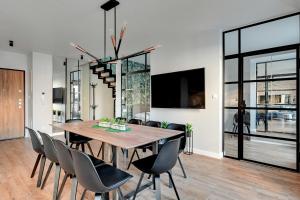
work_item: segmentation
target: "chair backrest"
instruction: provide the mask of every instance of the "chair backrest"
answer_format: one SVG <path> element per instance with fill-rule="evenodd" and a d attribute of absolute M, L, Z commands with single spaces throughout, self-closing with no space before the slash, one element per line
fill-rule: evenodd
<path fill-rule="evenodd" d="M 76 139 L 74 138 L 79 135 L 76 134 L 71 132 L 69 132 L 69 141 L 71 142 Z M 68 119 L 70 120 L 66 120 L 65 123 L 69 123 L 80 122 L 84 121 L 81 119 Z"/>
<path fill-rule="evenodd" d="M 162 147 L 152 167 L 151 172 L 152 170 L 155 174 L 159 174 L 164 173 L 171 170 L 175 165 L 178 157 L 180 141 L 183 138 L 178 138 L 176 139 L 170 140 L 165 143 Z"/>
<path fill-rule="evenodd" d="M 60 165 L 68 174 L 75 175 L 75 171 L 74 169 L 72 156 L 68 146 L 63 143 L 62 141 L 53 139 L 53 142 L 56 149 L 57 155 L 58 160 Z"/>
<path fill-rule="evenodd" d="M 134 124 L 141 125 L 142 124 L 142 120 L 136 119 L 131 119 L 127 122 L 130 124 Z"/>
<path fill-rule="evenodd" d="M 26 127 L 25 127 L 28 131 L 30 135 L 31 139 L 32 146 L 34 150 L 35 151 L 40 154 L 44 154 L 43 146 L 37 134 L 33 129 Z"/>
<path fill-rule="evenodd" d="M 180 142 L 180 145 L 179 150 L 182 151 L 185 149 L 186 143 L 186 126 L 182 124 L 180 124 L 170 123 L 169 125 L 168 123 L 167 129 L 178 130 L 178 131 L 182 131 L 183 133 L 175 137 L 174 137 L 170 139 L 180 138 L 178 137 L 182 138 Z"/>
<path fill-rule="evenodd" d="M 155 127 L 160 128 L 161 126 L 161 122 L 155 121 L 147 121 L 145 124 L 145 126 Z"/>
<path fill-rule="evenodd" d="M 78 180 L 78 181 L 84 188 L 93 192 L 100 193 L 109 192 L 108 188 L 104 186 L 90 158 L 84 153 L 75 149 L 70 149 L 72 156 L 73 160 L 73 164 L 75 171 L 76 176 Z"/>
<path fill-rule="evenodd" d="M 43 141 L 44 147 L 44 151 L 47 158 L 51 161 L 57 163 L 59 163 L 57 157 L 57 153 L 54 145 L 53 140 L 48 134 L 40 132 L 39 130 L 38 132 L 41 136 Z"/>

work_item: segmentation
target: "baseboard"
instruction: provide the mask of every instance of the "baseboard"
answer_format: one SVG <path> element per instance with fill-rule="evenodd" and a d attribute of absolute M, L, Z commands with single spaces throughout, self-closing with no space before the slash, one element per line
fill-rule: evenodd
<path fill-rule="evenodd" d="M 210 157 L 219 159 L 223 158 L 223 153 L 221 152 L 222 153 L 217 153 L 203 150 L 199 149 L 195 149 L 194 147 L 194 153 L 197 154 Z"/>

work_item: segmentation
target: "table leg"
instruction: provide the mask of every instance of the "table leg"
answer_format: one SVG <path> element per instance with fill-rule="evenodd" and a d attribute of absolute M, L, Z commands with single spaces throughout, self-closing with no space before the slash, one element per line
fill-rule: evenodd
<path fill-rule="evenodd" d="M 113 166 L 117 168 L 118 166 L 118 156 L 117 147 L 112 145 L 112 151 L 113 157 L 112 162 Z M 113 200 L 118 200 L 118 193 L 116 189 L 114 192 L 113 190 Z"/>
<path fill-rule="evenodd" d="M 158 175 L 159 176 L 155 176 L 155 181 L 154 179 L 155 183 L 156 196 L 156 200 L 161 200 L 161 196 L 160 181 L 160 176 Z"/>
<path fill-rule="evenodd" d="M 160 200 L 161 198 L 160 182 L 160 178 L 161 177 L 157 176 L 152 177 L 154 178 L 154 187 L 153 187 L 156 191 L 156 200 Z M 158 140 L 156 143 L 155 141 L 152 145 L 152 150 L 153 154 L 158 154 Z"/>
<path fill-rule="evenodd" d="M 158 141 L 154 142 L 152 144 L 152 151 L 153 155 L 158 154 Z"/>

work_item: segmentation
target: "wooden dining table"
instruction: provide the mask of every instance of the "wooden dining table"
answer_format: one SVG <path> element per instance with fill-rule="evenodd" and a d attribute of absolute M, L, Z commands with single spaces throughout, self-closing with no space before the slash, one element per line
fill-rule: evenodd
<path fill-rule="evenodd" d="M 52 126 L 59 129 L 69 132 L 75 133 L 79 135 L 103 142 L 104 144 L 108 144 L 112 146 L 112 150 L 113 158 L 112 163 L 114 167 L 118 167 L 118 156 L 117 149 L 120 148 L 126 150 L 142 146 L 148 144 L 152 144 L 152 148 L 153 154 L 158 154 L 158 145 L 159 141 L 165 139 L 176 136 L 182 134 L 182 131 L 151 127 L 139 125 L 135 125 L 129 124 L 129 131 L 123 132 L 111 132 L 103 128 L 97 127 L 98 121 L 90 121 L 67 123 L 61 123 L 53 124 Z M 156 186 L 156 199 L 159 200 L 161 196 L 161 191 L 159 186 Z M 117 192 L 113 192 L 113 199 L 118 200 L 118 196 Z M 132 192 L 128 194 L 125 196 L 128 198 L 134 193 Z M 148 185 L 144 185 L 143 189 L 144 188 L 149 187 L 151 183 L 148 183 Z"/>

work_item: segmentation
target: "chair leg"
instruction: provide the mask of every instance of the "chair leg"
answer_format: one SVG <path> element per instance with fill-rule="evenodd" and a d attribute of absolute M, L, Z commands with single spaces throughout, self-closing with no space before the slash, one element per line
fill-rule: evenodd
<path fill-rule="evenodd" d="M 98 158 L 103 148 L 103 143 L 102 143 L 98 152 L 97 156 Z"/>
<path fill-rule="evenodd" d="M 73 148 L 74 143 L 71 143 L 70 148 Z"/>
<path fill-rule="evenodd" d="M 132 163 L 134 156 L 136 153 L 137 152 L 135 148 L 134 151 L 131 157 L 130 161 L 128 165 L 127 169 L 128 171 Z"/>
<path fill-rule="evenodd" d="M 180 200 L 180 198 L 175 185 L 174 181 L 170 172 L 167 172 L 169 176 L 169 178 L 171 181 L 175 192 L 177 197 L 177 200 Z"/>
<path fill-rule="evenodd" d="M 153 190 L 156 190 L 155 181 L 155 176 L 153 174 L 152 178 L 153 186 Z M 149 177 L 151 178 L 151 173 Z"/>
<path fill-rule="evenodd" d="M 144 173 L 142 173 L 139 181 L 135 192 L 133 198 L 133 200 L 135 200 L 136 196 L 139 191 L 140 186 L 144 177 Z"/>
<path fill-rule="evenodd" d="M 53 200 L 57 200 L 58 198 L 58 193 L 59 183 L 61 168 L 59 165 L 60 164 L 56 164 L 55 174 L 54 183 L 53 197 L 52 198 Z"/>
<path fill-rule="evenodd" d="M 139 160 L 140 158 L 140 157 L 137 150 L 136 149 L 136 154 L 138 158 Z"/>
<path fill-rule="evenodd" d="M 117 189 L 117 191 L 119 195 L 119 199 L 121 200 L 125 200 L 123 193 L 120 187 Z"/>
<path fill-rule="evenodd" d="M 77 179 L 74 175 L 71 180 L 72 180 L 71 193 L 71 200 L 76 200 L 77 189 L 78 183 Z M 83 193 L 82 198 L 83 199 L 85 195 L 86 189 L 85 189 Z"/>
<path fill-rule="evenodd" d="M 52 198 L 53 200 L 57 200 L 58 194 L 59 180 L 61 168 L 59 165 L 60 164 L 55 164 L 55 170 L 54 183 L 53 194 Z"/>
<path fill-rule="evenodd" d="M 94 156 L 90 143 L 88 141 L 87 146 L 92 156 Z"/>
<path fill-rule="evenodd" d="M 40 160 L 41 158 L 41 154 L 38 154 L 36 161 L 34 165 L 34 167 L 31 174 L 31 178 L 33 178 L 35 174 L 37 168 Z"/>
<path fill-rule="evenodd" d="M 44 170 L 46 159 L 45 155 L 43 155 L 41 159 L 40 167 L 39 172 L 37 183 L 37 187 L 40 187 L 42 182 L 42 178 Z"/>
<path fill-rule="evenodd" d="M 85 147 L 83 142 L 81 145 L 82 152 L 85 152 Z"/>
<path fill-rule="evenodd" d="M 82 192 L 81 200 L 85 200 L 84 199 L 87 189 L 84 189 L 83 194 Z M 76 200 L 76 199 L 75 198 L 75 200 Z"/>
<path fill-rule="evenodd" d="M 66 182 L 68 177 L 69 177 L 69 174 L 65 173 L 64 177 L 59 190 L 57 197 L 57 199 L 60 199 L 60 197 L 62 193 Z"/>
<path fill-rule="evenodd" d="M 54 163 L 52 162 L 51 162 L 46 173 L 44 180 L 41 186 L 41 189 L 43 189 L 46 183 L 49 176 L 51 170 Z"/>
<path fill-rule="evenodd" d="M 76 150 L 79 150 L 79 144 L 76 144 Z"/>
<path fill-rule="evenodd" d="M 108 193 L 101 194 L 97 193 L 95 193 L 95 198 L 93 199 L 98 200 L 109 200 L 109 196 Z"/>
<path fill-rule="evenodd" d="M 187 177 L 185 170 L 181 161 L 180 157 L 178 155 L 178 160 L 182 170 L 184 177 L 184 178 L 188 178 Z"/>

